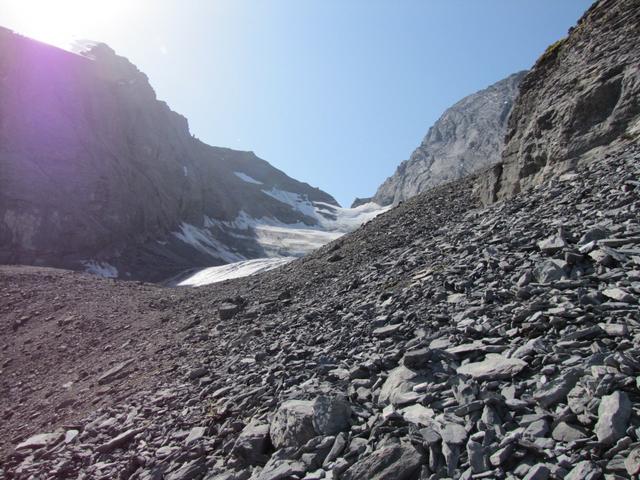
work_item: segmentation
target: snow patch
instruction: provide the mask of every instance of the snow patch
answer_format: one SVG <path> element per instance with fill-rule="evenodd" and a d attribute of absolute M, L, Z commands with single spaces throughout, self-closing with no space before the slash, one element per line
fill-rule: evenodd
<path fill-rule="evenodd" d="M 94 260 L 91 260 L 82 262 L 85 268 L 86 272 L 105 278 L 118 278 L 119 274 L 116 267 L 106 262 L 98 262 Z"/>
<path fill-rule="evenodd" d="M 228 263 L 238 262 L 246 259 L 244 256 L 233 251 L 227 246 L 214 237 L 210 231 L 187 223 L 181 223 L 179 232 L 173 232 L 173 235 L 184 242 L 192 246 L 201 252 Z"/>
<path fill-rule="evenodd" d="M 215 267 L 211 267 L 201 270 L 177 283 L 177 286 L 201 286 L 224 281 L 235 278 L 239 278 L 264 272 L 274 269 L 286 264 L 295 259 L 294 257 L 283 257 L 281 258 L 270 258 L 249 260 Z"/>
<path fill-rule="evenodd" d="M 345 208 L 322 202 L 313 202 L 303 195 L 273 188 L 270 190 L 261 190 L 266 194 L 304 214 L 315 219 L 323 230 L 335 232 L 349 233 L 376 216 L 389 210 L 391 206 L 382 207 L 374 202 L 367 203 L 354 208 Z"/>
<path fill-rule="evenodd" d="M 367 203 L 354 208 L 344 208 L 321 202 L 313 202 L 303 195 L 273 188 L 262 192 L 317 221 L 317 225 L 310 226 L 303 223 L 287 224 L 271 217 L 255 218 L 242 211 L 231 221 L 218 220 L 205 216 L 203 220 L 203 228 L 184 223 L 180 227 L 180 231 L 173 233 L 176 237 L 204 253 L 228 264 L 204 269 L 184 280 L 178 285 L 202 285 L 254 274 L 266 270 L 267 266 L 274 268 L 290 261 L 292 257 L 302 257 L 352 231 L 378 215 L 389 210 L 392 206 L 382 207 L 374 203 Z M 259 244 L 265 258 L 249 260 L 219 239 L 229 237 Z"/>
<path fill-rule="evenodd" d="M 377 216 L 391 209 L 391 205 L 383 207 L 373 202 L 366 203 L 354 208 L 347 208 L 339 207 L 321 202 L 315 202 L 316 210 L 316 217 L 325 230 L 346 233 L 352 232 L 365 223 L 371 220 Z"/>
<path fill-rule="evenodd" d="M 264 184 L 263 183 L 242 172 L 233 172 L 237 177 L 244 181 L 248 183 L 260 185 Z"/>

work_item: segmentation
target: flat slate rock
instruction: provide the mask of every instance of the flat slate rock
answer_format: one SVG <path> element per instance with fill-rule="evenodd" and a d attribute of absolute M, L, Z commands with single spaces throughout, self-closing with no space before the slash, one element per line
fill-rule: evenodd
<path fill-rule="evenodd" d="M 602 397 L 598 410 L 598 420 L 595 427 L 595 432 L 600 443 L 607 445 L 611 445 L 624 436 L 626 431 L 628 422 L 632 411 L 631 403 L 627 394 L 621 391 L 617 391 L 612 394 Z"/>
<path fill-rule="evenodd" d="M 343 480 L 408 480 L 413 479 L 415 474 L 420 470 L 423 459 L 419 452 L 409 442 L 399 442 L 399 443 L 383 447 L 358 461 L 348 468 L 340 478 Z"/>
<path fill-rule="evenodd" d="M 522 371 L 528 364 L 521 359 L 507 358 L 499 354 L 487 354 L 484 361 L 466 364 L 457 368 L 457 373 L 463 375 L 471 377 L 479 381 L 484 381 L 506 379 L 513 377 Z"/>

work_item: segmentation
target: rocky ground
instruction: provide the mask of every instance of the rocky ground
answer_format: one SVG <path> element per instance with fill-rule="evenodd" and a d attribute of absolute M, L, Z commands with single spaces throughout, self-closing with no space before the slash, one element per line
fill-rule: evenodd
<path fill-rule="evenodd" d="M 548 479 L 639 478 L 640 462 L 640 148 L 627 148 L 486 209 L 477 206 L 473 177 L 437 188 L 410 200 L 310 256 L 265 274 L 194 289 L 165 289 L 144 285 L 100 280 L 66 272 L 5 267 L 0 273 L 2 304 L 2 438 L 6 454 L 0 478 L 167 479 L 386 479 L 469 478 Z"/>

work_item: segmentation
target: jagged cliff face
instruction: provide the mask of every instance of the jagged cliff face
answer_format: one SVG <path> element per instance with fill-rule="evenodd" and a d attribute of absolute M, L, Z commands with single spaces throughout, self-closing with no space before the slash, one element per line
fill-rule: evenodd
<path fill-rule="evenodd" d="M 617 148 L 622 143 L 637 142 L 640 135 L 640 3 L 636 0 L 602 0 L 595 3 L 569 33 L 568 37 L 549 47 L 523 81 L 509 123 L 502 165 L 495 170 L 484 191 L 484 201 L 506 198 L 555 175 L 574 168 L 578 163 L 599 157 L 607 149 Z"/>
<path fill-rule="evenodd" d="M 446 111 L 430 129 L 421 144 L 412 154 L 409 160 L 403 162 L 392 176 L 381 185 L 373 198 L 374 202 L 383 205 L 394 204 L 441 184 L 461 178 L 470 173 L 500 161 L 507 121 L 517 95 L 519 84 L 526 72 L 519 72 L 483 90 L 464 98 Z"/>
<path fill-rule="evenodd" d="M 278 222 L 314 225 L 318 220 L 278 198 L 278 193 L 289 193 L 307 201 L 338 205 L 330 195 L 290 178 L 253 154 L 208 146 L 191 136 L 186 119 L 158 100 L 146 76 L 128 61 L 104 45 L 94 45 L 80 56 L 24 38 L 4 29 L 0 31 L 0 263 L 21 263 L 73 267 L 89 260 L 107 260 L 142 271 L 158 257 L 171 266 L 166 273 L 189 266 L 224 263 L 225 259 L 178 241 L 170 235 L 184 225 L 202 226 L 207 222 L 230 222 L 242 215 L 249 218 L 268 218 Z M 259 256 L 259 247 L 246 238 L 236 249 L 239 256 Z"/>

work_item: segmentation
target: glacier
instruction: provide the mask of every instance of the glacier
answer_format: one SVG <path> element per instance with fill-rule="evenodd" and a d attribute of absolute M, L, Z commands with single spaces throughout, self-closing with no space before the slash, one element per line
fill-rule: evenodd
<path fill-rule="evenodd" d="M 321 202 L 312 202 L 306 196 L 274 188 L 262 192 L 315 220 L 317 225 L 311 226 L 302 223 L 288 224 L 272 218 L 253 218 L 242 210 L 233 221 L 225 221 L 204 217 L 202 227 L 184 223 L 180 227 L 173 235 L 182 241 L 203 252 L 220 259 L 225 265 L 208 267 L 195 272 L 189 272 L 172 283 L 179 286 L 200 286 L 255 274 L 280 267 L 296 258 L 302 257 L 326 244 L 356 229 L 376 216 L 389 210 L 391 206 L 383 207 L 375 203 L 367 203 L 354 208 L 345 208 Z M 255 240 L 263 252 L 263 258 L 248 258 L 220 240 L 220 236 L 231 237 L 239 241 L 246 240 Z M 260 182 L 239 172 L 233 172 L 251 184 Z"/>

